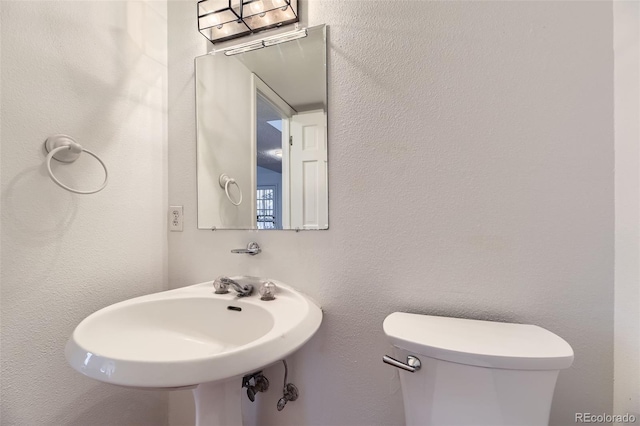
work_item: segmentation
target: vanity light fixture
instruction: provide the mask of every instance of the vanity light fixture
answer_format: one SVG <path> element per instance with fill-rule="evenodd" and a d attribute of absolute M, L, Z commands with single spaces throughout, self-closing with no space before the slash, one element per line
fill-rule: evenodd
<path fill-rule="evenodd" d="M 308 34 L 306 28 L 301 30 L 293 31 L 275 37 L 265 38 L 263 41 L 264 46 L 267 47 L 294 40 L 306 37 Z"/>
<path fill-rule="evenodd" d="M 255 43 L 251 43 L 237 47 L 232 49 L 226 50 L 224 52 L 226 56 L 230 56 L 263 48 L 264 46 L 262 42 L 257 42 Z"/>
<path fill-rule="evenodd" d="M 307 37 L 308 33 L 307 28 L 302 28 L 289 32 L 241 44 L 219 49 L 213 49 L 208 53 L 212 55 L 223 52 L 226 56 L 230 56 L 275 45 L 286 42 L 302 38 Z"/>
<path fill-rule="evenodd" d="M 209 41 L 216 43 L 240 37 L 260 31 L 281 26 L 299 21 L 297 6 L 297 0 L 199 0 L 198 5 L 198 29 Z"/>

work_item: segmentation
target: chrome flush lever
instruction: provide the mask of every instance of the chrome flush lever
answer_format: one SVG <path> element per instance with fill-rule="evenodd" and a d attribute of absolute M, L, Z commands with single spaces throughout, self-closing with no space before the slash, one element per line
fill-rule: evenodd
<path fill-rule="evenodd" d="M 231 252 L 234 253 L 254 255 L 260 254 L 261 250 L 260 246 L 255 242 L 251 242 L 247 245 L 247 249 L 232 249 Z"/>
<path fill-rule="evenodd" d="M 404 363 L 393 358 L 387 355 L 383 355 L 383 362 L 387 364 L 391 365 L 409 372 L 413 373 L 421 369 L 421 361 L 416 357 L 411 355 L 407 356 L 407 363 Z"/>

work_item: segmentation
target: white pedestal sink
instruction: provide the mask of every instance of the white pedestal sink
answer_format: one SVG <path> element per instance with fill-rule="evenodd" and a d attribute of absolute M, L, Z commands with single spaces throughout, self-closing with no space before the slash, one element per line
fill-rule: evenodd
<path fill-rule="evenodd" d="M 241 376 L 261 369 L 293 353 L 314 335 L 322 320 L 322 313 L 319 307 L 307 297 L 278 281 L 270 280 L 278 286 L 277 298 L 271 301 L 262 301 L 258 295 L 238 298 L 233 291 L 227 294 L 216 294 L 210 282 L 135 298 L 102 309 L 84 319 L 75 329 L 66 346 L 66 358 L 74 369 L 96 380 L 123 386 L 150 389 L 173 389 L 195 387 L 197 426 L 241 425 Z"/>

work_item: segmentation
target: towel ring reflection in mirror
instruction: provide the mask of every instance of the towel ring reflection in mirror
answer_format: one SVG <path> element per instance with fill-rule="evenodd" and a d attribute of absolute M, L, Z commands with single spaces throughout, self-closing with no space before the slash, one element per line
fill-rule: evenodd
<path fill-rule="evenodd" d="M 46 160 L 46 164 L 48 173 L 53 182 L 62 188 L 73 193 L 80 194 L 91 194 L 99 192 L 106 187 L 108 180 L 108 171 L 104 162 L 95 154 L 89 150 L 85 149 L 72 138 L 66 135 L 60 134 L 48 137 L 44 144 L 45 149 L 48 153 Z M 70 187 L 64 184 L 57 179 L 52 171 L 51 164 L 52 159 L 65 163 L 72 163 L 78 159 L 82 152 L 89 154 L 97 160 L 104 169 L 105 176 L 102 185 L 96 189 L 92 190 L 78 190 Z"/>
<path fill-rule="evenodd" d="M 238 206 L 242 203 L 243 197 L 242 191 L 236 180 L 228 176 L 228 175 L 224 173 L 219 176 L 219 183 L 222 188 L 224 188 L 226 195 L 229 200 L 233 205 Z M 239 199 L 237 202 L 233 200 L 229 192 L 229 185 L 234 184 L 237 188 L 239 192 Z"/>

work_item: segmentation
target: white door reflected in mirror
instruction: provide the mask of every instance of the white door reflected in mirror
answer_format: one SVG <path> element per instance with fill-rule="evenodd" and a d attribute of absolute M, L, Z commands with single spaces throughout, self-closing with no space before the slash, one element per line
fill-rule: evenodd
<path fill-rule="evenodd" d="M 327 202 L 328 198 L 327 173 L 326 115 L 322 110 L 294 115 L 291 119 L 290 126 L 291 141 L 289 152 L 290 180 L 290 197 L 291 227 L 295 229 L 322 229 L 328 227 L 328 209 Z"/>

